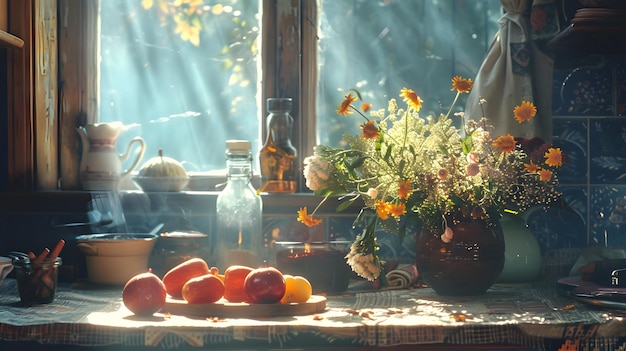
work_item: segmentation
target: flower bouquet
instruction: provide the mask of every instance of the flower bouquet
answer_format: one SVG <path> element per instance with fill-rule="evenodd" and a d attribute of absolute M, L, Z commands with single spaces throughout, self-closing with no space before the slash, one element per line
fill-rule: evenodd
<path fill-rule="evenodd" d="M 396 99 L 390 99 L 386 109 L 373 110 L 366 101 L 358 108 L 355 103 L 362 100 L 358 91 L 352 89 L 338 107 L 337 113 L 346 116 L 357 113 L 363 119 L 360 135 L 344 134 L 344 140 L 349 147 L 343 149 L 317 145 L 312 156 L 304 158 L 306 185 L 325 201 L 331 197 L 339 197 L 338 211 L 345 209 L 360 198 L 365 205 L 355 220 L 367 223 L 363 232 L 356 237 L 346 258 L 347 262 L 358 275 L 369 280 L 376 280 L 381 274 L 383 263 L 377 253 L 378 247 L 375 232 L 377 226 L 390 225 L 402 240 L 409 224 L 430 225 L 439 229 L 443 242 L 450 241 L 454 234 L 447 223 L 462 217 L 478 218 L 487 221 L 497 221 L 504 211 L 522 211 L 536 205 L 546 206 L 558 199 L 560 195 L 555 188 L 558 182 L 555 171 L 564 162 L 561 150 L 541 141 L 517 139 L 510 134 L 492 137 L 486 115 L 476 119 L 466 118 L 463 112 L 451 114 L 460 94 L 469 92 L 473 85 L 472 80 L 457 76 L 452 79 L 452 91 L 457 91 L 454 100 L 446 115 L 421 117 L 419 113 L 423 102 L 416 92 L 407 88 L 401 89 L 400 95 L 406 107 L 400 108 Z M 532 102 L 524 101 L 513 110 L 513 117 L 522 124 L 532 119 L 538 111 Z M 298 210 L 298 220 L 308 226 L 318 225 L 322 220 L 315 217 L 316 209 L 309 213 L 306 207 Z M 481 106 L 488 102 L 481 100 Z M 531 155 L 528 146 L 534 150 Z"/>

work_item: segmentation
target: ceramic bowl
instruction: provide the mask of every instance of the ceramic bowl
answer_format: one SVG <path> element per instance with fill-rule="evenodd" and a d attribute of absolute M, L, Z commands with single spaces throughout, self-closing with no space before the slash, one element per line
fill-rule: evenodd
<path fill-rule="evenodd" d="M 297 276 L 302 276 L 308 279 L 312 286 L 314 294 L 337 294 L 345 291 L 348 287 L 352 273 L 344 258 L 349 249 L 351 242 L 345 241 L 330 241 L 328 242 L 276 242 L 274 246 L 276 263 L 276 266 L 282 273 Z"/>
<path fill-rule="evenodd" d="M 109 233 L 105 234 L 95 234 L 81 235 L 76 238 L 78 249 L 85 255 L 86 261 L 88 280 L 90 283 L 103 285 L 123 285 L 136 274 L 147 272 L 148 268 L 148 259 L 158 237 L 157 235 L 141 233 Z"/>
<path fill-rule="evenodd" d="M 6 257 L 0 257 L 0 285 L 7 276 L 13 269 L 14 265 L 13 267 L 12 261 L 10 258 Z"/>

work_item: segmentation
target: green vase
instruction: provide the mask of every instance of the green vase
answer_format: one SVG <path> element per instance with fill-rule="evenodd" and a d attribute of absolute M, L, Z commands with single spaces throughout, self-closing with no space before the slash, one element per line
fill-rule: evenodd
<path fill-rule="evenodd" d="M 500 283 L 518 283 L 531 282 L 537 280 L 540 274 L 542 259 L 540 247 L 532 231 L 527 227 L 524 215 L 517 215 L 505 213 L 500 222 L 504 236 L 505 246 L 505 261 L 503 269 L 498 281 Z"/>

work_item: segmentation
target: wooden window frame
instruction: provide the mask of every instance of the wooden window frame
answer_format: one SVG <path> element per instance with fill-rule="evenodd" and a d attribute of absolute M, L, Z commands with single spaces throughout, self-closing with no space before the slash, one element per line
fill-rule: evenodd
<path fill-rule="evenodd" d="M 81 190 L 78 174 L 80 141 L 76 130 L 78 126 L 98 121 L 98 73 L 97 69 L 98 47 L 98 0 L 9 0 L 8 7 L 10 32 L 23 39 L 24 47 L 10 52 L 7 61 L 9 67 L 8 88 L 9 122 L 7 190 L 12 191 L 59 190 Z M 261 46 L 264 53 L 261 64 L 263 85 L 260 97 L 264 102 L 267 97 L 290 96 L 294 99 L 294 142 L 301 155 L 311 152 L 316 141 L 315 98 L 317 77 L 316 56 L 317 5 L 315 0 L 272 0 L 261 2 L 263 9 L 262 38 Z M 307 191 L 301 178 L 299 191 Z M 265 135 L 265 122 L 260 128 Z"/>

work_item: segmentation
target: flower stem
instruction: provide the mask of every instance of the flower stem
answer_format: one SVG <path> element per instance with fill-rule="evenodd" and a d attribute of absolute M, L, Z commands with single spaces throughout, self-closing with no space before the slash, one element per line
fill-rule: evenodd
<path fill-rule="evenodd" d="M 450 117 L 449 116 L 456 103 L 457 102 L 459 97 L 461 93 L 458 90 L 456 94 L 456 95 L 448 111 L 445 116 L 446 119 Z"/>

